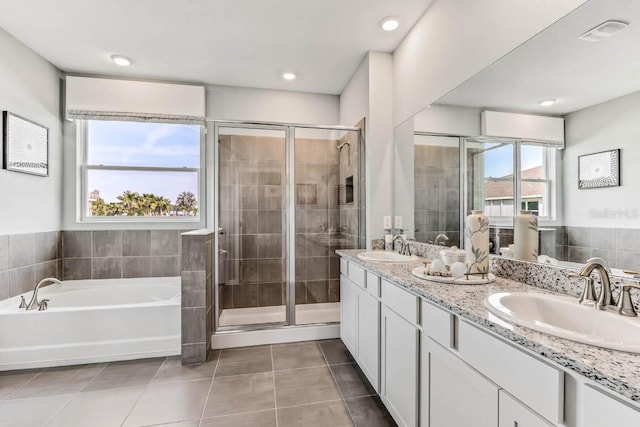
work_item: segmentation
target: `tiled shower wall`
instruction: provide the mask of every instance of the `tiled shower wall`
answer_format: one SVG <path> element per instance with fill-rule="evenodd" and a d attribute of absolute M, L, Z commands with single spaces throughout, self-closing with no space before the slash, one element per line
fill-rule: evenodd
<path fill-rule="evenodd" d="M 180 275 L 181 231 L 177 230 L 110 230 L 108 231 L 62 231 L 62 237 L 63 279 L 67 280 L 178 276 Z"/>
<path fill-rule="evenodd" d="M 414 150 L 415 208 L 415 239 L 420 242 L 434 241 L 438 233 L 445 233 L 449 238 L 447 245 L 458 245 L 460 234 L 460 187 L 459 148 L 455 147 L 420 145 L 415 145 Z"/>
<path fill-rule="evenodd" d="M 61 267 L 60 252 L 60 232 L 54 231 L 0 236 L 0 300 L 12 297 L 32 290 L 41 279 L 49 277 L 60 278 Z"/>

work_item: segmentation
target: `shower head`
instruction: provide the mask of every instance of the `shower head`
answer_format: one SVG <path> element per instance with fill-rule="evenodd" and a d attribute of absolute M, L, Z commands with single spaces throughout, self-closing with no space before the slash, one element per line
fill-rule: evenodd
<path fill-rule="evenodd" d="M 340 152 L 345 145 L 346 145 L 350 146 L 350 142 L 346 141 L 348 142 L 345 142 L 337 146 L 336 149 Z"/>

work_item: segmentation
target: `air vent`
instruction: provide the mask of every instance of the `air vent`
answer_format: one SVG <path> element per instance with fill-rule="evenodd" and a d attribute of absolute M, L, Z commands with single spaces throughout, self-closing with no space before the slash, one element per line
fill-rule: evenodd
<path fill-rule="evenodd" d="M 610 37 L 614 35 L 628 26 L 628 23 L 620 21 L 609 20 L 591 29 L 580 36 L 579 38 L 586 41 L 595 42 L 600 41 L 606 38 Z"/>

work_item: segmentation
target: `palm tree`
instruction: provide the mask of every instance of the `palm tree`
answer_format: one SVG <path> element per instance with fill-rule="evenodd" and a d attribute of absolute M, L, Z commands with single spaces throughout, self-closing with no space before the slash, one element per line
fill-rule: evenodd
<path fill-rule="evenodd" d="M 156 197 L 155 198 L 155 213 L 158 215 L 162 216 L 165 212 L 170 210 L 172 205 L 170 200 L 169 199 L 162 196 L 158 196 Z"/>
<path fill-rule="evenodd" d="M 140 214 L 142 202 L 142 199 L 139 193 L 127 190 L 123 192 L 124 193 L 116 198 L 121 202 L 122 208 L 123 213 L 129 216 L 134 216 Z"/>
<path fill-rule="evenodd" d="M 197 206 L 197 200 L 195 194 L 189 191 L 185 191 L 180 193 L 177 197 L 176 202 L 176 206 L 179 210 L 184 211 L 188 213 L 193 213 Z"/>
<path fill-rule="evenodd" d="M 100 197 L 94 199 L 91 203 L 91 215 L 94 216 L 107 216 L 108 214 L 108 204 Z"/>
<path fill-rule="evenodd" d="M 145 216 L 152 216 L 157 208 L 157 197 L 153 194 L 147 193 L 143 193 L 140 201 L 141 207 Z"/>

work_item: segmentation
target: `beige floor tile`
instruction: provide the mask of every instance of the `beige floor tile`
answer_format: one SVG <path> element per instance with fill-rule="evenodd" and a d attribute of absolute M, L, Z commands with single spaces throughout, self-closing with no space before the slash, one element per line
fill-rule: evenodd
<path fill-rule="evenodd" d="M 354 360 L 342 341 L 338 338 L 339 339 L 322 340 L 317 342 L 322 350 L 326 359 L 330 365 L 335 364 L 354 362 Z"/>
<path fill-rule="evenodd" d="M 218 378 L 214 379 L 210 394 L 204 412 L 203 418 L 209 418 L 213 417 L 267 409 L 271 409 L 275 407 L 273 387 L 273 376 L 272 372 L 259 373 Z"/>
<path fill-rule="evenodd" d="M 277 409 L 278 427 L 298 427 L 302 426 L 307 427 L 342 427 L 353 426 L 352 422 L 347 409 L 343 401 L 339 400 L 337 401 L 320 403 L 307 405 L 282 408 Z"/>
<path fill-rule="evenodd" d="M 242 414 L 231 415 L 206 419 L 202 419 L 200 427 L 269 427 L 276 427 L 276 417 L 275 410 L 251 412 Z"/>
<path fill-rule="evenodd" d="M 144 387 L 131 388 L 112 390 L 106 390 L 83 393 L 77 393 L 70 402 L 49 421 L 46 427 L 82 427 L 86 426 L 97 427 L 101 427 L 120 426 L 140 397 L 144 390 Z"/>
<path fill-rule="evenodd" d="M 332 365 L 330 368 L 334 376 L 336 382 L 344 398 L 349 398 L 365 396 L 375 394 L 375 391 L 366 378 L 364 374 L 355 363 L 349 364 Z"/>
<path fill-rule="evenodd" d="M 278 408 L 288 406 L 299 405 L 341 399 L 340 394 L 330 372 L 328 367 L 319 367 L 317 368 L 310 368 L 287 371 L 275 371 L 276 402 Z"/>
<path fill-rule="evenodd" d="M 18 390 L 9 396 L 8 399 L 17 399 L 64 394 L 70 394 L 78 392 L 84 387 L 97 375 L 102 371 L 106 364 L 97 364 L 93 365 L 85 365 L 56 368 L 49 368 L 30 381 Z"/>
<path fill-rule="evenodd" d="M 0 400 L 2 400 L 37 376 L 43 370 L 34 369 L 30 370 L 10 371 L 0 372 Z"/>
<path fill-rule="evenodd" d="M 200 418 L 207 396 L 211 382 L 210 380 L 201 380 L 151 385 L 147 386 L 135 407 L 125 421 L 123 426 L 141 426 L 195 420 Z"/>
<path fill-rule="evenodd" d="M 218 366 L 215 375 L 217 377 L 255 373 L 272 371 L 271 349 L 270 346 L 260 346 L 258 347 L 253 347 L 230 349 L 225 349 L 221 351 L 219 358 Z"/>
<path fill-rule="evenodd" d="M 163 362 L 165 358 L 154 358 L 152 359 L 143 359 L 127 361 L 114 362 L 110 363 L 82 389 L 83 392 L 147 385 L 154 376 Z"/>
<path fill-rule="evenodd" d="M 173 357 L 171 358 L 167 358 L 160 367 L 155 376 L 151 381 L 152 384 L 159 383 L 205 379 L 212 379 L 217 363 L 217 358 L 206 363 L 195 365 L 183 365 L 179 357 Z"/>
<path fill-rule="evenodd" d="M 23 427 L 43 426 L 49 418 L 59 410 L 71 400 L 74 395 L 58 395 L 15 400 L 7 400 L 0 403 L 0 426 Z"/>
<path fill-rule="evenodd" d="M 324 366 L 326 363 L 318 344 L 314 341 L 306 342 L 276 345 L 272 346 L 274 370 L 283 370 L 310 367 Z"/>

